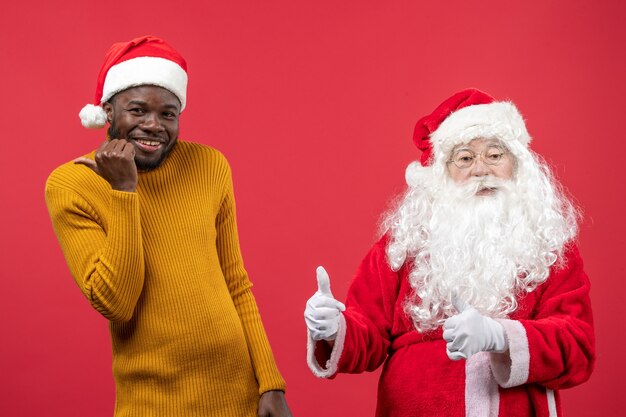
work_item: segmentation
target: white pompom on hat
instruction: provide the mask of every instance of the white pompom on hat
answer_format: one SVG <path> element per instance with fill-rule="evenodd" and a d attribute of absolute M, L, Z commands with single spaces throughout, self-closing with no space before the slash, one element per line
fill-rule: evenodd
<path fill-rule="evenodd" d="M 498 102 L 488 94 L 476 89 L 466 89 L 456 93 L 444 101 L 430 114 L 421 118 L 416 124 L 413 139 L 415 144 L 422 152 L 420 160 L 412 162 L 406 169 L 405 176 L 407 183 L 413 187 L 426 180 L 431 172 L 433 162 L 448 154 L 456 145 L 467 143 L 476 138 L 497 138 L 507 145 L 514 154 L 521 148 L 526 149 L 531 141 L 522 116 L 513 103 L 504 101 Z"/>
<path fill-rule="evenodd" d="M 92 128 L 92 129 L 104 127 L 107 120 L 107 116 L 103 108 L 99 105 L 88 104 L 83 107 L 79 113 L 79 117 L 83 126 L 87 128 Z"/>
<path fill-rule="evenodd" d="M 129 88 L 144 85 L 153 85 L 165 88 L 174 94 L 180 100 L 182 112 L 186 105 L 187 75 L 187 67 L 184 58 L 166 42 L 159 38 L 152 36 L 143 36 L 127 42 L 115 43 L 108 51 L 98 77 L 94 103 L 85 105 L 79 114 L 82 125 L 88 128 L 101 128 L 105 126 L 107 119 L 102 104 L 119 92 Z"/>

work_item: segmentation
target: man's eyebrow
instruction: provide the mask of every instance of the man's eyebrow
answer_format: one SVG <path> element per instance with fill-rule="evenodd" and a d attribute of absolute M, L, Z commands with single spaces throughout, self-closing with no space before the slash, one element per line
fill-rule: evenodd
<path fill-rule="evenodd" d="M 131 100 L 126 104 L 129 105 L 138 105 L 143 106 L 147 105 L 147 102 L 142 100 L 136 99 L 132 100 Z M 179 108 L 176 104 L 168 103 L 161 106 L 168 109 L 173 109 L 178 110 Z"/>

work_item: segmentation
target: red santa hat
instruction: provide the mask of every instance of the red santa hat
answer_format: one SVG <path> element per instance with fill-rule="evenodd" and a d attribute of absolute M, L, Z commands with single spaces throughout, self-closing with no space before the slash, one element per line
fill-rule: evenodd
<path fill-rule="evenodd" d="M 153 85 L 165 88 L 174 94 L 179 100 L 181 104 L 181 111 L 185 108 L 186 102 L 187 76 L 187 67 L 184 58 L 166 42 L 159 38 L 151 36 L 142 36 L 127 42 L 114 43 L 107 53 L 98 77 L 97 82 L 94 104 L 87 104 L 79 113 L 82 125 L 88 128 L 103 128 L 106 123 L 106 114 L 101 105 L 117 93 L 129 88 L 144 85 Z"/>
<path fill-rule="evenodd" d="M 513 103 L 506 101 L 497 101 L 490 95 L 477 89 L 466 89 L 456 93 L 444 101 L 430 114 L 421 118 L 415 126 L 413 139 L 415 144 L 422 152 L 419 164 L 416 160 L 408 166 L 406 172 L 406 180 L 409 185 L 415 186 L 423 179 L 424 175 L 430 174 L 433 164 L 444 164 L 453 148 L 460 144 L 467 143 L 476 138 L 495 138 L 501 140 L 516 157 L 527 149 L 531 139 L 522 116 Z"/>

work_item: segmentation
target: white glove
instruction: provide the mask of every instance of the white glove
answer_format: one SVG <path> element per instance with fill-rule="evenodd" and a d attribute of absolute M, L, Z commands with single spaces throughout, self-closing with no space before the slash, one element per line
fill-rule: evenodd
<path fill-rule="evenodd" d="M 467 359 L 471 356 L 482 351 L 505 352 L 508 348 L 508 344 L 503 326 L 494 319 L 481 315 L 478 311 L 460 300 L 454 299 L 453 304 L 460 313 L 447 319 L 444 323 L 443 339 L 448 342 L 446 346 L 446 353 L 451 360 Z"/>
<path fill-rule="evenodd" d="M 321 266 L 316 269 L 318 286 L 318 290 L 307 302 L 304 314 L 306 324 L 310 335 L 313 340 L 333 340 L 336 338 L 341 312 L 346 310 L 344 304 L 334 299 L 330 289 L 330 282 L 329 277 L 325 269 Z"/>

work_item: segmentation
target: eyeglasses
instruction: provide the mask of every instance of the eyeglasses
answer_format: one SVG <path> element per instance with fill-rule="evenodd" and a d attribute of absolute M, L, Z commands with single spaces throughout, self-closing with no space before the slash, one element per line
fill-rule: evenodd
<path fill-rule="evenodd" d="M 479 156 L 485 164 L 492 166 L 498 166 L 507 152 L 507 150 L 500 146 L 494 145 L 489 145 L 481 154 L 477 154 L 468 149 L 462 149 L 455 151 L 447 162 L 452 163 L 459 169 L 466 169 L 471 167 Z"/>

